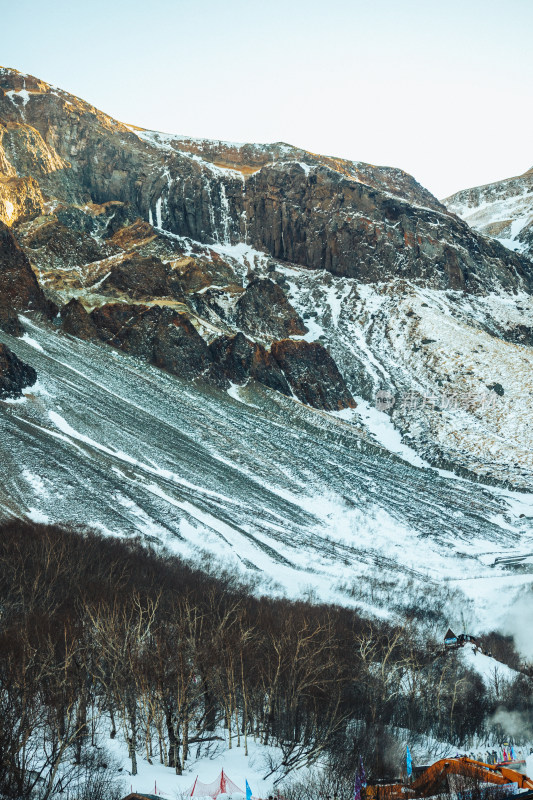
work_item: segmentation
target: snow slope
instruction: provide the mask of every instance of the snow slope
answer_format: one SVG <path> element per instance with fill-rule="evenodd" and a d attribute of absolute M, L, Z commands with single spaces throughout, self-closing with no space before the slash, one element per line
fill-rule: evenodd
<path fill-rule="evenodd" d="M 0 514 L 5 517 L 25 509 L 28 518 L 87 524 L 122 536 L 141 535 L 189 558 L 203 551 L 248 574 L 260 590 L 296 596 L 306 594 L 335 602 L 352 603 L 372 613 L 398 614 L 414 587 L 433 587 L 435 598 L 442 587 L 459 589 L 458 599 L 446 609 L 450 624 L 461 615 L 471 617 L 473 626 L 493 628 L 531 579 L 527 572 L 517 572 L 504 561 L 510 553 L 533 551 L 532 519 L 516 516 L 518 496 L 412 464 L 374 442 L 371 434 L 355 424 L 309 408 L 252 383 L 239 389 L 239 400 L 212 388 L 188 384 L 121 353 L 82 342 L 26 320 L 29 339 L 15 339 L 2 332 L 0 338 L 38 372 L 39 382 L 22 401 L 0 402 Z M 373 597 L 375 577 L 388 579 L 394 588 L 379 602 Z"/>
<path fill-rule="evenodd" d="M 461 659 L 468 667 L 476 672 L 480 675 L 487 686 L 491 687 L 503 681 L 514 681 L 519 673 L 490 656 L 484 654 L 474 647 L 467 645 L 461 651 Z"/>

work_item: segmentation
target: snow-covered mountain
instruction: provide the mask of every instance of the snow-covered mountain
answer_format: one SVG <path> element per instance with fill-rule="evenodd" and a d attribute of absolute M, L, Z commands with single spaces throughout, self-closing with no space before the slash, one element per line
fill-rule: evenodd
<path fill-rule="evenodd" d="M 533 549 L 533 498 L 528 493 L 533 475 L 531 368 L 533 364 L 533 267 L 529 259 L 474 231 L 403 171 L 316 155 L 288 145 L 241 145 L 160 134 L 121 124 L 81 100 L 32 77 L 4 68 L 0 75 L 0 335 L 15 397 L 0 399 L 0 514 L 90 524 L 115 534 L 140 534 L 189 556 L 203 549 L 258 575 L 269 591 L 312 592 L 383 614 L 400 613 L 414 591 L 418 605 L 447 603 L 450 617 L 470 616 L 474 627 L 493 625 L 529 584 Z"/>
<path fill-rule="evenodd" d="M 509 249 L 533 257 L 533 167 L 521 175 L 482 186 L 460 191 L 442 201 L 449 210 L 455 213 L 480 232 L 497 240 Z"/>

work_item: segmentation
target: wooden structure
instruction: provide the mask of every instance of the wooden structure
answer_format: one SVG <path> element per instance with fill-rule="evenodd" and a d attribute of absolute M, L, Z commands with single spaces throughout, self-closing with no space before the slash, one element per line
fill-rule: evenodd
<path fill-rule="evenodd" d="M 477 644 L 477 640 L 476 637 L 463 633 L 459 635 L 455 635 L 451 629 L 449 628 L 444 638 L 444 645 L 446 649 L 456 649 L 462 647 L 468 643 Z"/>

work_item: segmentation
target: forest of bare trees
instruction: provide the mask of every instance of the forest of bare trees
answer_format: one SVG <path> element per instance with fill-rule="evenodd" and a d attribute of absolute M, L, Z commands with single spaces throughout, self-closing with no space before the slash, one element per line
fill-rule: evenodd
<path fill-rule="evenodd" d="M 75 779 L 77 788 L 105 769 L 95 746 L 99 739 L 121 737 L 129 753 L 132 774 L 136 774 L 138 757 L 167 764 L 180 774 L 188 760 L 211 748 L 224 733 L 230 747 L 247 748 L 250 740 L 278 745 L 283 772 L 321 757 L 335 761 L 337 774 L 349 774 L 362 752 L 370 776 L 385 776 L 394 768 L 390 756 L 394 729 L 407 729 L 459 744 L 483 728 L 488 715 L 507 698 L 492 696 L 477 675 L 468 672 L 456 657 L 444 654 L 419 624 L 368 621 L 348 608 L 256 596 L 253 587 L 232 574 L 195 567 L 173 556 L 150 550 L 136 540 L 115 539 L 91 532 L 13 521 L 0 526 L 0 797 L 50 799 Z M 531 706 L 531 680 L 514 689 L 517 704 Z M 99 796 L 94 786 L 87 796 L 73 788 L 71 797 Z"/>

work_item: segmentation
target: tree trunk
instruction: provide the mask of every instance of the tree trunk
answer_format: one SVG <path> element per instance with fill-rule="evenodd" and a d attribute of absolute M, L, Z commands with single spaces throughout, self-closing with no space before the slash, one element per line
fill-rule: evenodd
<path fill-rule="evenodd" d="M 137 734 L 136 727 L 137 723 L 136 712 L 136 706 L 134 703 L 129 710 L 129 720 L 131 731 L 131 737 L 128 738 L 129 754 L 132 764 L 132 774 L 133 776 L 137 775 L 137 761 L 136 757 L 137 739 Z"/>
<path fill-rule="evenodd" d="M 169 767 L 174 767 L 177 775 L 182 775 L 182 766 L 180 761 L 179 748 L 180 743 L 179 740 L 179 729 L 177 733 L 171 713 L 167 711 L 166 716 L 166 722 L 169 741 Z"/>
<path fill-rule="evenodd" d="M 203 685 L 203 694 L 205 713 L 205 730 L 211 732 L 215 731 L 216 723 L 216 709 L 209 687 L 207 679 L 203 677 L 202 681 Z"/>

